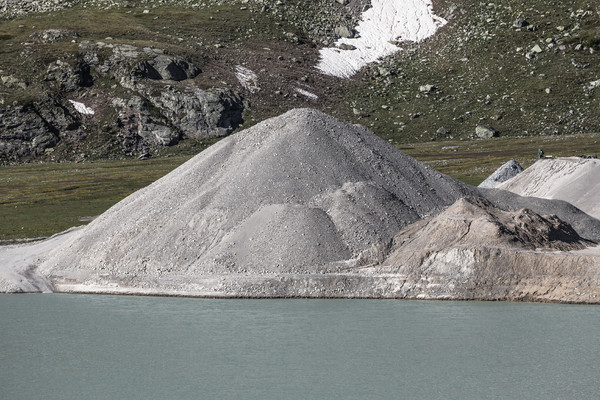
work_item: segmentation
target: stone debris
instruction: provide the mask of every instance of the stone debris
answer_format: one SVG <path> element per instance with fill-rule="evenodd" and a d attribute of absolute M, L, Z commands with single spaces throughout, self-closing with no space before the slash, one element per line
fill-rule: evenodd
<path fill-rule="evenodd" d="M 295 92 L 296 92 L 302 95 L 311 100 L 318 100 L 318 96 L 315 94 L 304 89 L 300 88 L 294 88 Z"/>
<path fill-rule="evenodd" d="M 244 88 L 252 93 L 256 93 L 260 90 L 260 86 L 258 84 L 258 77 L 255 72 L 247 68 L 240 65 L 235 66 L 235 75 L 238 80 L 242 86 Z"/>
<path fill-rule="evenodd" d="M 502 211 L 485 199 L 473 197 L 461 199 L 438 216 L 420 221 L 406 228 L 387 244 L 375 246 L 359 256 L 359 263 L 374 275 L 392 274 L 404 277 L 403 284 L 396 294 L 399 298 L 527 301 L 598 302 L 600 269 L 600 249 L 582 250 L 596 244 L 580 237 L 572 227 L 553 215 L 542 216 L 526 208 L 511 212 Z"/>

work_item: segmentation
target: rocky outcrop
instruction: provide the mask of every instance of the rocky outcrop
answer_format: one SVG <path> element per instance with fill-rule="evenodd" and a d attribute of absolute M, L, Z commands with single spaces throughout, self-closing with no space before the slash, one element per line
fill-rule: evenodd
<path fill-rule="evenodd" d="M 198 89 L 182 90 L 168 86 L 157 96 L 147 96 L 153 106 L 159 109 L 164 116 L 188 138 L 198 139 L 225 136 L 242 123 L 243 102 L 241 96 L 227 89 L 214 89 L 206 91 Z"/>
<path fill-rule="evenodd" d="M 192 64 L 178 57 L 172 57 L 162 54 L 151 60 L 142 61 L 135 66 L 132 72 L 132 75 L 143 78 L 155 80 L 167 80 L 180 81 L 188 79 L 193 79 L 202 71 Z"/>
<path fill-rule="evenodd" d="M 148 102 L 138 96 L 134 96 L 128 100 L 118 98 L 114 99 L 112 105 L 119 109 L 117 120 L 111 127 L 118 137 L 121 147 L 122 152 L 129 155 L 139 153 L 144 154 L 148 153 L 154 148 L 173 145 L 178 143 L 181 138 L 179 131 L 168 127 L 166 120 L 161 120 L 157 122 L 156 118 L 151 116 Z"/>
<path fill-rule="evenodd" d="M 22 106 L 10 106 L 4 109 L 0 109 L 0 163 L 33 158 L 43 155 L 47 149 L 54 147 L 61 139 L 61 135 L 65 135 L 78 130 L 80 123 L 79 119 L 70 112 L 68 108 L 55 100 L 49 98 L 41 102 Z"/>
<path fill-rule="evenodd" d="M 92 86 L 93 82 L 93 78 L 90 74 L 90 66 L 84 62 L 80 62 L 76 67 L 73 67 L 69 64 L 58 59 L 56 62 L 50 64 L 47 69 L 45 81 L 51 82 L 55 82 L 59 92 L 71 92 L 84 87 Z"/>
<path fill-rule="evenodd" d="M 243 122 L 244 103 L 240 94 L 228 89 L 215 89 L 200 90 L 192 80 L 202 71 L 190 61 L 156 48 L 140 48 L 132 45 L 85 41 L 79 44 L 80 54 L 67 62 L 59 59 L 49 64 L 41 82 L 36 83 L 36 88 L 42 83 L 44 92 L 51 93 L 51 101 L 34 101 L 28 106 L 16 105 L 1 111 L 3 115 L 0 149 L 1 162 L 19 162 L 43 156 L 47 150 L 56 146 L 67 137 L 69 150 L 59 153 L 64 156 L 77 153 L 70 150 L 83 146 L 82 140 L 92 135 L 98 136 L 94 145 L 113 150 L 115 142 L 119 144 L 120 153 L 126 155 L 149 154 L 156 149 L 177 144 L 182 139 L 198 139 L 227 136 Z M 76 34 L 71 31 L 46 30 L 32 35 L 39 42 L 53 42 Z M 27 83 L 11 75 L 4 75 L 1 81 L 4 86 L 18 90 L 29 87 Z M 108 79 L 115 81 L 110 89 L 94 87 L 94 79 Z M 99 136 L 96 132 L 106 132 L 110 135 Z M 83 118 L 87 123 L 81 124 Z"/>

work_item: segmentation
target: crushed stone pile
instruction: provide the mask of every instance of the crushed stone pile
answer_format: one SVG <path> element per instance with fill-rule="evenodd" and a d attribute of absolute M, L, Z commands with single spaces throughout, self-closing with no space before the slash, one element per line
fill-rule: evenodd
<path fill-rule="evenodd" d="M 494 188 L 498 186 L 504 182 L 514 177 L 523 171 L 522 166 L 514 159 L 507 162 L 500 167 L 478 186 L 480 188 Z"/>
<path fill-rule="evenodd" d="M 575 157 L 546 159 L 539 160 L 520 174 L 497 187 L 524 196 L 529 196 L 550 199 L 559 199 L 569 202 L 595 218 L 600 218 L 600 201 L 598 201 L 600 190 L 600 160 Z"/>
<path fill-rule="evenodd" d="M 439 213 L 463 196 L 475 194 L 476 189 L 437 172 L 401 152 L 363 127 L 345 123 L 315 110 L 295 109 L 222 140 L 161 179 L 126 198 L 96 219 L 66 243 L 53 251 L 40 267 L 41 272 L 51 277 L 55 283 L 70 281 L 86 284 L 157 287 L 168 282 L 175 288 L 201 275 L 299 273 L 323 273 L 340 270 L 347 261 L 372 245 L 389 239 L 406 226 L 422 218 Z"/>
<path fill-rule="evenodd" d="M 404 277 L 402 289 L 397 293 L 398 297 L 497 300 L 518 300 L 596 302 L 600 301 L 600 257 L 596 255 L 583 255 L 576 252 L 596 244 L 580 237 L 572 227 L 554 216 L 541 216 L 526 208 L 511 212 L 501 211 L 486 199 L 475 197 L 462 198 L 438 216 L 419 221 L 407 227 L 387 243 L 374 246 L 359 256 L 359 265 L 367 266 L 378 273 L 392 273 Z"/>

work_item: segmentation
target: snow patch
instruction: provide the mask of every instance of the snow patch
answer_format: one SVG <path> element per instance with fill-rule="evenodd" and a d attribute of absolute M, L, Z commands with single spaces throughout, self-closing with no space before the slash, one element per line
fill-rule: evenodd
<path fill-rule="evenodd" d="M 318 98 L 319 97 L 315 94 L 303 89 L 299 88 L 295 88 L 294 90 L 298 93 L 312 100 L 317 100 Z"/>
<path fill-rule="evenodd" d="M 372 0 L 372 7 L 362 14 L 362 20 L 355 29 L 359 33 L 357 38 L 341 38 L 336 43 L 336 47 L 344 44 L 353 46 L 354 50 L 344 50 L 337 48 L 324 48 L 320 50 L 321 56 L 316 68 L 325 74 L 345 78 L 349 78 L 367 64 L 394 53 L 401 49 L 396 45 L 389 42 L 409 41 L 418 42 L 432 36 L 439 28 L 448 22 L 434 14 L 431 0 Z"/>
<path fill-rule="evenodd" d="M 240 65 L 235 66 L 235 75 L 238 80 L 243 87 L 248 90 L 252 93 L 254 93 L 260 90 L 260 88 L 258 85 L 258 78 L 256 74 L 251 70 L 247 68 Z"/>
<path fill-rule="evenodd" d="M 74 108 L 80 113 L 84 115 L 93 115 L 95 114 L 94 110 L 86 106 L 82 103 L 71 100 L 68 101 L 72 104 L 73 104 Z"/>

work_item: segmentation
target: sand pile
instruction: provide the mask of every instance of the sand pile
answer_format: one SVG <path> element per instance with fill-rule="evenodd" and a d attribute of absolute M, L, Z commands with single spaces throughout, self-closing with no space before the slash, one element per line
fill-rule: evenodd
<path fill-rule="evenodd" d="M 174 287 L 194 280 L 196 275 L 241 273 L 303 273 L 337 271 L 345 261 L 376 243 L 387 240 L 407 225 L 427 216 L 437 214 L 463 196 L 475 193 L 475 189 L 445 176 L 405 155 L 363 127 L 347 124 L 314 110 L 299 109 L 269 120 L 223 140 L 156 182 L 126 198 L 99 217 L 69 241 L 54 251 L 40 269 L 57 283 L 71 281 L 86 284 L 157 287 L 168 282 Z"/>
<path fill-rule="evenodd" d="M 567 158 L 541 159 L 523 172 L 512 179 L 497 187 L 524 196 L 530 196 L 548 199 L 560 199 L 570 203 L 596 218 L 600 218 L 600 204 L 598 200 L 600 193 L 600 160 L 594 159 L 586 159 L 575 157 Z"/>
<path fill-rule="evenodd" d="M 591 254 L 583 255 L 576 251 L 595 244 L 580 237 L 571 226 L 563 222 L 555 216 L 541 216 L 528 209 L 522 209 L 515 212 L 505 212 L 495 207 L 488 201 L 481 198 L 471 197 L 461 199 L 438 216 L 420 221 L 404 229 L 389 243 L 375 246 L 363 253 L 359 259 L 360 265 L 369 266 L 371 273 L 395 274 L 404 278 L 402 289 L 398 291 L 398 297 L 503 300 L 525 300 L 595 302 L 600 301 L 600 256 Z"/>
<path fill-rule="evenodd" d="M 514 177 L 523 171 L 522 166 L 514 159 L 507 162 L 500 167 L 477 187 L 484 188 L 493 188 L 497 187 L 504 182 Z"/>

